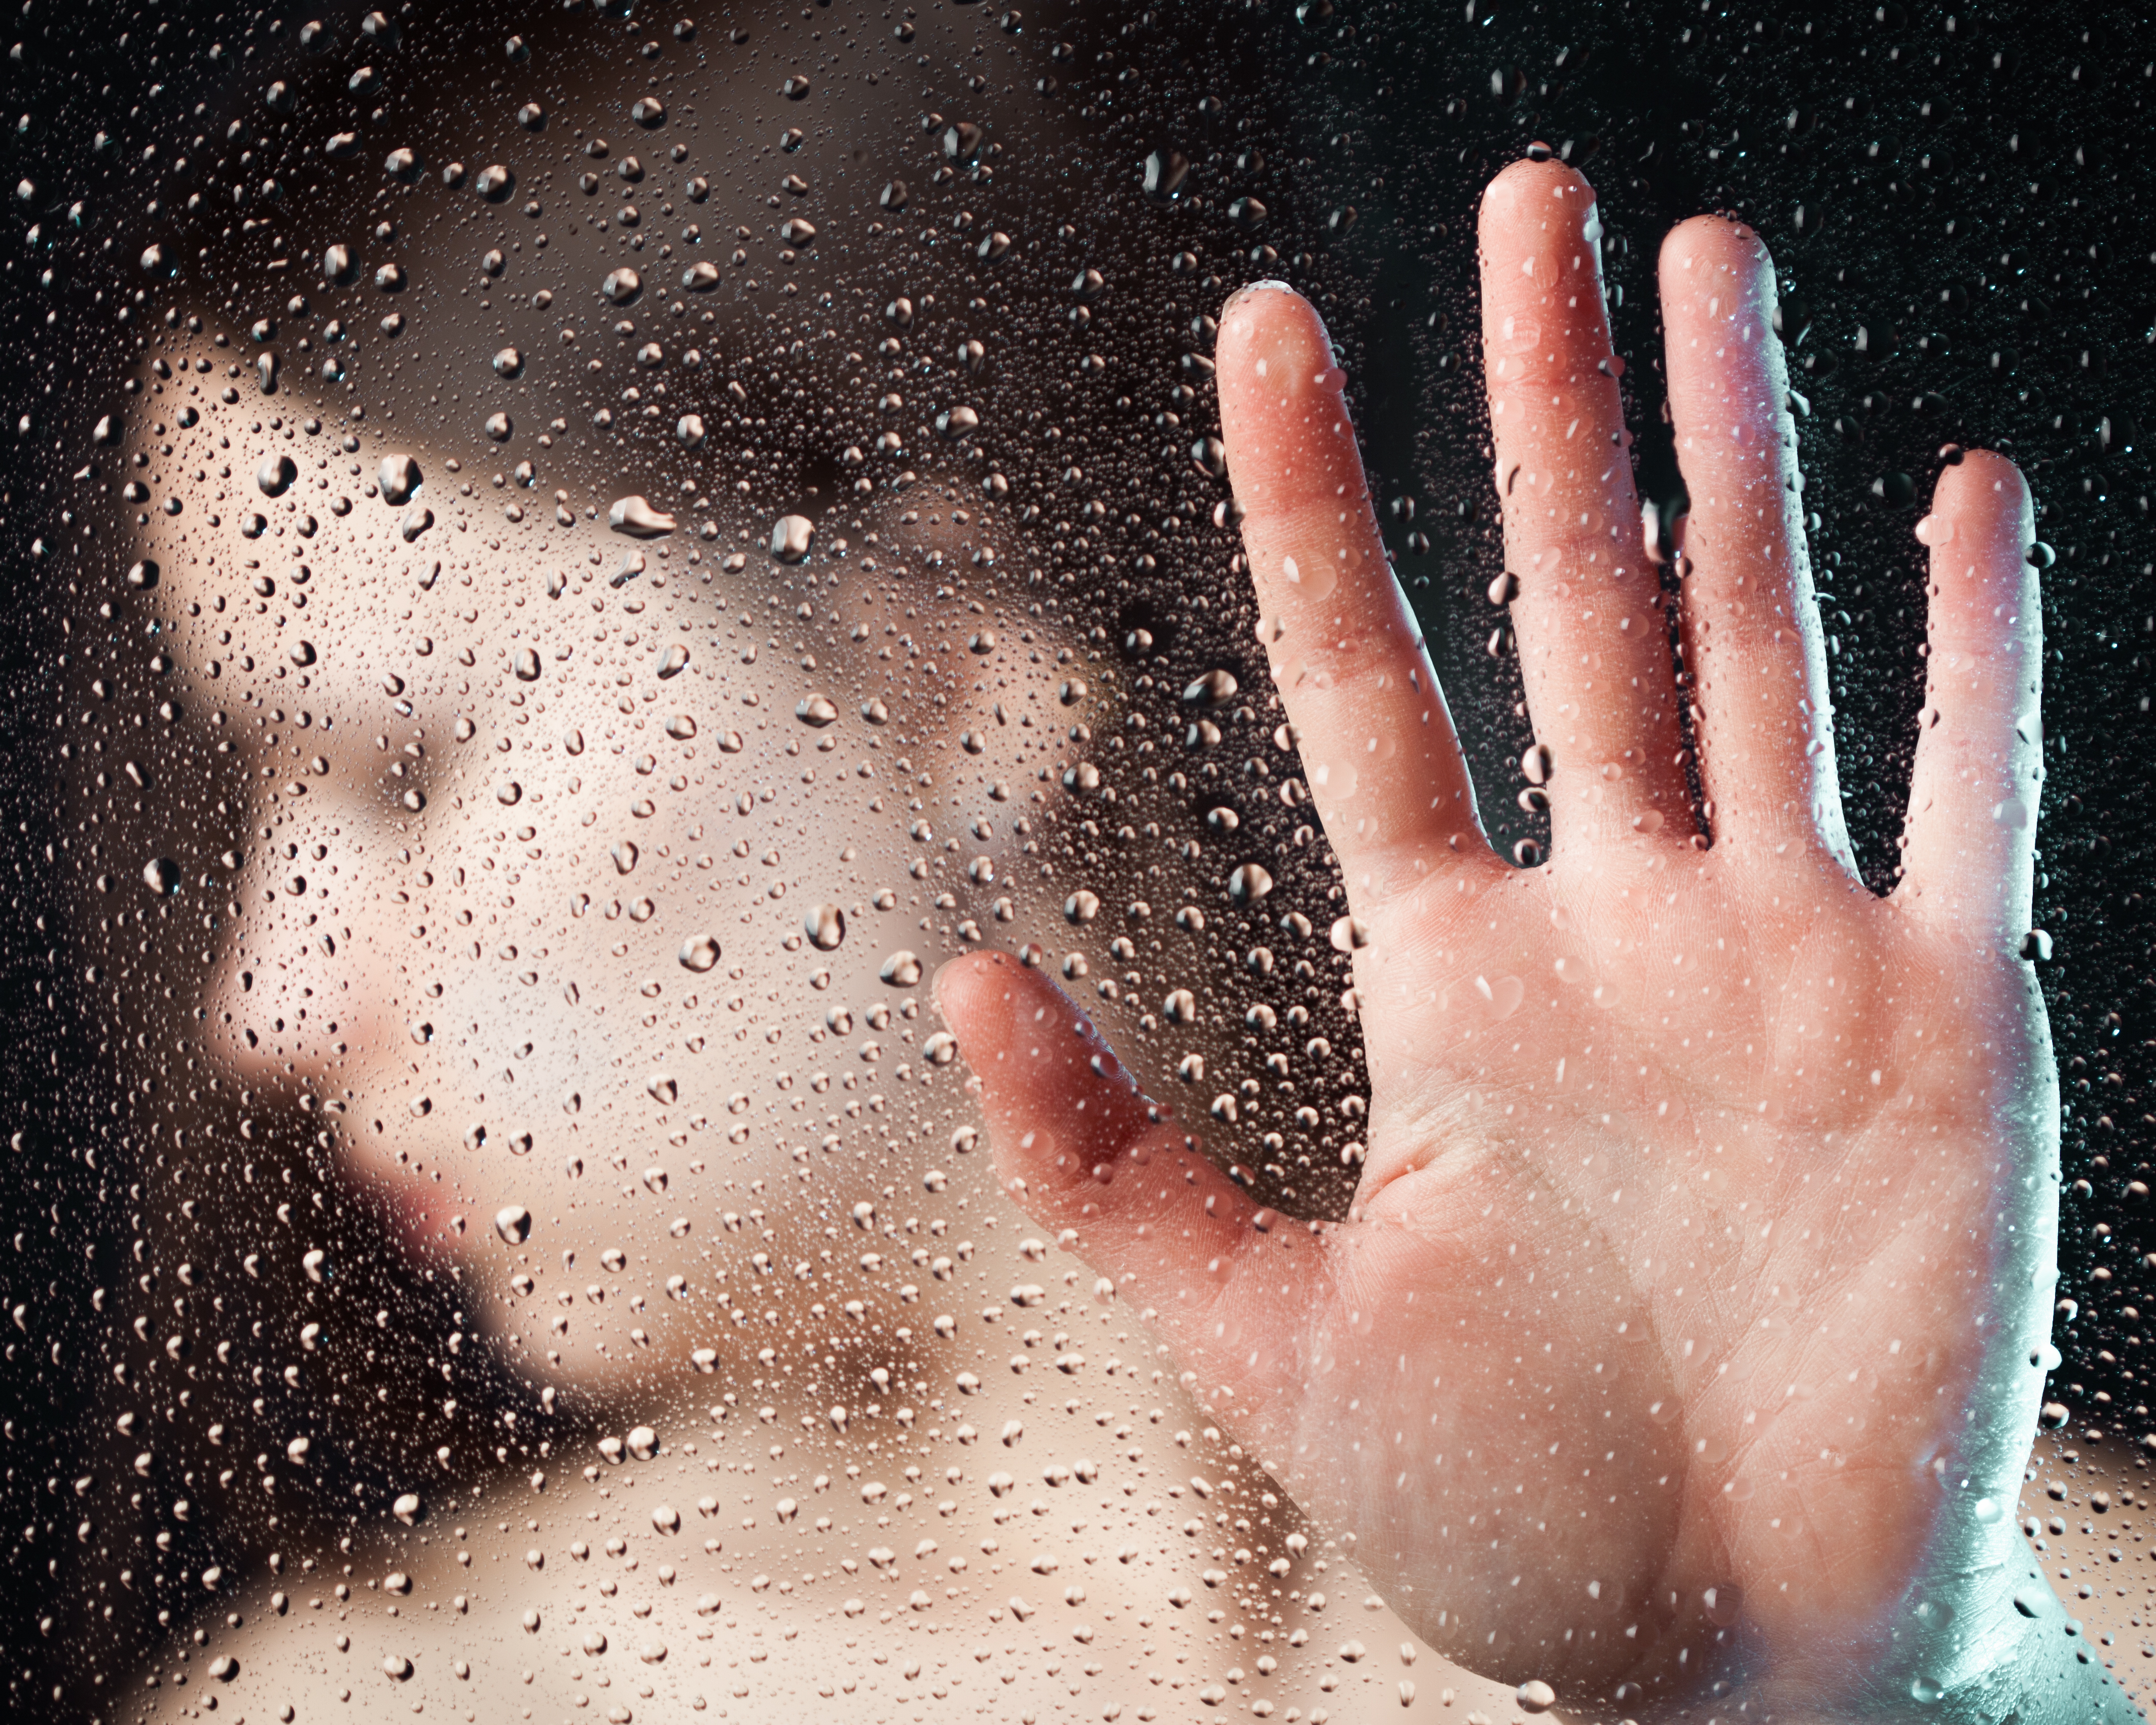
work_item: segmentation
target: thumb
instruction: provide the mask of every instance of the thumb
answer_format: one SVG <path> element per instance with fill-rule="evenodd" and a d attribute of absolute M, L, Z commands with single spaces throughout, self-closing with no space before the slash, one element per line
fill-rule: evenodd
<path fill-rule="evenodd" d="M 1049 978 L 1002 954 L 974 953 L 950 963 L 936 977 L 936 1000 L 979 1081 L 1000 1183 L 1044 1226 L 1073 1231 L 1075 1250 L 1132 1302 L 1155 1309 L 1153 1321 L 1207 1399 L 1235 1413 L 1255 1413 L 1294 1384 L 1298 1370 L 1296 1327 L 1313 1311 L 1325 1261 L 1321 1240 L 1301 1226 L 1254 1204 L 1208 1161 L 1166 1107 L 1145 1097 L 1085 1014 Z"/>

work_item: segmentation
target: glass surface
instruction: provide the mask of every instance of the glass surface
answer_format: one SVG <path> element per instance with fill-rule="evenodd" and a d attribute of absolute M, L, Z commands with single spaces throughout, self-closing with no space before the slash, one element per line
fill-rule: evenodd
<path fill-rule="evenodd" d="M 534 3 L 402 8 L 27 8 L 15 23 L 7 345 L 8 1166 L 4 1452 L 11 1699 L 54 1717 L 321 1719 L 376 1707 L 474 1718 L 1170 1719 L 1514 1717 L 1516 1695 L 1423 1649 L 1358 1576 L 1355 1529 L 1312 1526 L 1181 1383 L 1145 1320 L 995 1186 L 968 1075 L 927 991 L 940 963 L 981 945 L 1050 967 L 1258 1199 L 1296 1217 L 1342 1215 L 1359 1167 L 1367 1096 L 1335 867 L 1266 670 L 1219 456 L 1210 338 L 1229 292 L 1276 276 L 1312 295 L 1337 343 L 1383 523 L 1466 742 L 1493 844 L 1532 867 L 1549 834 L 1517 765 L 1533 739 L 1503 613 L 1474 268 L 1475 207 L 1491 172 L 1538 142 L 1593 179 L 1643 494 L 1676 502 L 1651 275 L 1662 231 L 1702 208 L 1743 213 L 1779 262 L 1851 835 L 1866 880 L 1890 886 L 1922 686 L 1920 513 L 1947 444 L 1984 442 L 2023 464 L 2053 547 L 2038 907 L 2066 1109 L 2057 1369 L 2022 1510 L 2061 1595 L 2137 1698 L 2152 1667 L 2142 1348 L 2150 1133 L 2147 946 L 2151 233 L 2128 141 L 2147 128 L 2148 48 L 2126 18 L 1842 6 L 1804 25 L 1768 7 L 824 5 L 655 11 Z"/>

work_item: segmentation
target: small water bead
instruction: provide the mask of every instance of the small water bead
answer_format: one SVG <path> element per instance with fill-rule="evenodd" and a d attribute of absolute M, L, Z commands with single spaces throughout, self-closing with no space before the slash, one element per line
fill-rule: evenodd
<path fill-rule="evenodd" d="M 1350 762 L 1322 762 L 1311 768 L 1310 780 L 1313 789 L 1324 794 L 1330 803 L 1343 803 L 1353 797 L 1359 788 L 1359 770 Z"/>

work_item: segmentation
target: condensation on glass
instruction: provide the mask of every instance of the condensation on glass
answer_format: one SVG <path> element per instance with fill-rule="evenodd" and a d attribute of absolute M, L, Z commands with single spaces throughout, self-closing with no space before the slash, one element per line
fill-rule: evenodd
<path fill-rule="evenodd" d="M 1510 1717 L 1516 1697 L 1422 1652 L 1357 1576 L 1353 1530 L 1307 1527 L 1116 1296 L 1004 1195 L 929 981 L 952 953 L 991 945 L 1054 969 L 1242 1183 L 1291 1215 L 1338 1214 L 1353 1191 L 1365 1108 L 1342 890 L 1255 644 L 1209 382 L 1213 321 L 1234 286 L 1280 275 L 1313 294 L 1340 341 L 1389 537 L 1473 748 L 1495 840 L 1531 865 L 1548 824 L 1517 765 L 1529 739 L 1503 616 L 1471 294 L 1473 202 L 1490 170 L 1536 141 L 1581 164 L 1601 188 L 1619 349 L 1650 347 L 1651 249 L 1668 219 L 1725 203 L 1758 221 L 1784 262 L 1847 777 L 1905 778 L 1918 634 L 1910 470 L 1979 430 L 2043 472 L 2071 689 L 2056 734 L 2044 902 L 2073 964 L 2053 993 L 2069 1081 L 2070 1353 L 2028 1516 L 2143 1520 L 2134 1203 L 2146 1201 L 2145 1061 L 2130 1046 L 2140 832 L 2112 806 L 2146 698 L 2145 348 L 2088 284 L 2138 248 L 2101 122 L 2142 110 L 2147 75 L 2093 42 L 2027 45 L 1898 6 L 1793 30 L 1763 10 L 1614 23 L 1469 7 L 804 7 L 630 13 L 570 5 L 23 13 L 10 262 L 10 1161 L 6 1455 L 14 1697 L 70 1715 L 324 1719 L 357 1707 L 478 1718 L 879 1717 Z M 2129 1678 L 2148 1589 L 2097 1540 L 2057 1580 Z M 2014 120 L 2013 83 L 2041 63 L 2091 126 Z M 1675 487 L 1653 375 L 1628 375 L 1650 480 Z M 1857 819 L 1867 872 L 1891 875 L 1893 834 Z"/>

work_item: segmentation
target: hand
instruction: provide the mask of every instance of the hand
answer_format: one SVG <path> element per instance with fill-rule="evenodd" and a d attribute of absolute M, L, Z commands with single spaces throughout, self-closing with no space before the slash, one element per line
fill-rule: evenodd
<path fill-rule="evenodd" d="M 1722 1694 L 1783 1716 L 1947 1698 L 1984 1711 L 2042 1661 L 2071 1668 L 2071 1644 L 2012 1521 L 2048 1351 L 2058 1176 L 2056 1083 L 2042 1000 L 2023 958 L 2039 786 L 2041 628 L 2029 491 L 2007 459 L 1973 451 L 1944 470 L 1920 536 L 1930 546 L 1930 659 L 1900 885 L 1882 901 L 1857 880 L 1844 829 L 1769 256 L 1748 228 L 1699 217 L 1670 234 L 1660 258 L 1671 408 L 1691 513 L 1676 592 L 1645 555 L 1604 303 L 1592 189 L 1561 163 L 1518 162 L 1495 179 L 1481 212 L 1484 341 L 1516 633 L 1553 827 L 1550 860 L 1523 870 L 1492 854 L 1432 665 L 1383 556 L 1327 336 L 1310 305 L 1285 289 L 1246 290 L 1224 311 L 1216 352 L 1223 429 L 1272 670 L 1347 884 L 1372 1097 L 1367 1164 L 1351 1218 L 1330 1226 L 1260 1213 L 1128 1079 L 1077 1010 L 1040 974 L 986 954 L 946 968 L 938 998 L 978 1076 L 1005 1184 L 1152 1316 L 1198 1391 L 1315 1519 L 1359 1534 L 1358 1561 L 1416 1632 L 1458 1663 L 1581 1705 L 1640 1714 Z M 1690 702 L 1704 803 L 1695 809 L 1680 710 Z"/>

